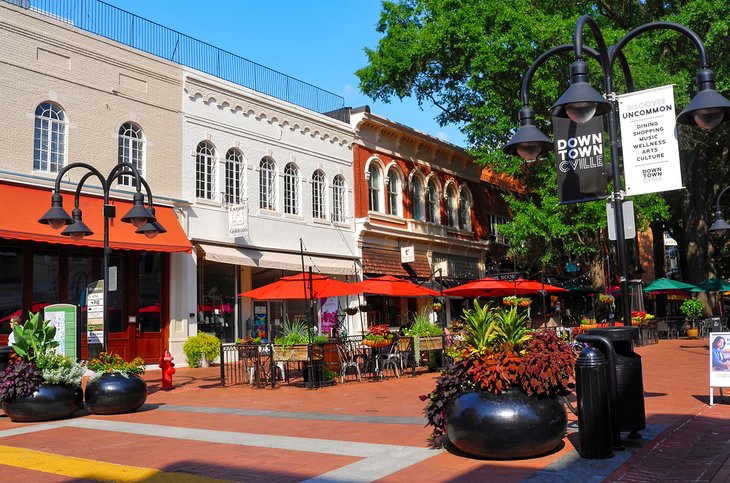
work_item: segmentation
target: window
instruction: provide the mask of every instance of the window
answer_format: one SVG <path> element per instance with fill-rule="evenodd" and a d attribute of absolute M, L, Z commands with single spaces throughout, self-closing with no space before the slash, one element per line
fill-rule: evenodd
<path fill-rule="evenodd" d="M 448 226 L 456 228 L 458 227 L 458 202 L 454 186 L 450 184 L 446 191 L 447 210 L 448 222 Z"/>
<path fill-rule="evenodd" d="M 138 171 L 141 177 L 143 175 L 144 137 L 141 128 L 132 123 L 125 123 L 119 128 L 118 147 L 118 161 L 120 164 L 125 162 L 133 165 Z M 120 176 L 118 184 L 122 186 L 134 186 L 134 176 Z M 124 167 L 123 171 L 131 171 L 131 169 Z"/>
<path fill-rule="evenodd" d="M 368 171 L 369 177 L 368 183 L 369 201 L 369 211 L 380 211 L 380 201 L 381 179 L 380 172 L 377 166 L 373 164 L 371 164 Z"/>
<path fill-rule="evenodd" d="M 209 143 L 204 141 L 197 146 L 196 155 L 196 197 L 201 199 L 214 200 L 216 195 L 215 148 Z"/>
<path fill-rule="evenodd" d="M 39 104 L 35 112 L 34 147 L 33 170 L 51 173 L 58 173 L 65 164 L 66 144 L 66 130 L 67 124 L 64 111 L 55 104 L 47 102 Z"/>
<path fill-rule="evenodd" d="M 412 217 L 417 220 L 425 220 L 424 203 L 424 191 L 421 179 L 417 176 L 413 176 L 411 183 L 411 195 Z"/>
<path fill-rule="evenodd" d="M 471 231 L 471 204 L 469 196 L 466 189 L 462 189 L 460 194 L 459 209 L 459 225 L 460 229 L 464 230 Z"/>
<path fill-rule="evenodd" d="M 400 216 L 401 214 L 400 178 L 396 169 L 390 169 L 388 172 L 388 178 L 387 189 L 388 195 L 387 214 L 396 216 Z"/>
<path fill-rule="evenodd" d="M 346 192 L 346 185 L 344 177 L 340 175 L 336 175 L 333 181 L 333 212 L 332 217 L 334 222 L 339 223 L 345 223 L 347 219 Z"/>
<path fill-rule="evenodd" d="M 509 221 L 506 217 L 495 215 L 489 215 L 490 241 L 503 244 L 508 244 L 508 240 L 504 235 L 500 234 L 500 226 L 507 223 Z"/>
<path fill-rule="evenodd" d="M 244 167 L 243 160 L 243 156 L 240 150 L 232 148 L 226 153 L 225 176 L 225 203 L 237 205 L 242 203 L 243 199 L 243 171 Z"/>
<path fill-rule="evenodd" d="M 314 219 L 322 220 L 326 219 L 326 179 L 324 174 L 320 169 L 314 172 L 312 179 L 312 215 Z"/>
<path fill-rule="evenodd" d="M 261 159 L 259 176 L 260 202 L 259 209 L 275 211 L 277 207 L 276 200 L 277 193 L 276 186 L 276 167 L 272 159 L 267 158 Z"/>
<path fill-rule="evenodd" d="M 289 163 L 285 166 L 284 175 L 284 211 L 286 214 L 299 215 L 300 185 L 300 180 L 299 171 L 295 164 Z"/>
<path fill-rule="evenodd" d="M 438 189 L 434 180 L 430 180 L 428 184 L 427 203 L 427 221 L 440 224 L 441 220 L 440 211 L 440 203 Z"/>

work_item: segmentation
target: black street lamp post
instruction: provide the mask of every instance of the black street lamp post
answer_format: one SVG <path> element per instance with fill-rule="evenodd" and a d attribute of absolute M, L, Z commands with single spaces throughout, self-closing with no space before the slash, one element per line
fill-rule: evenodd
<path fill-rule="evenodd" d="M 116 215 L 116 206 L 109 203 L 109 195 L 113 181 L 123 176 L 133 176 L 136 191 L 133 195 L 133 207 L 121 218 L 121 222 L 130 223 L 137 228 L 135 232 L 153 238 L 158 234 L 166 231 L 156 220 L 151 191 L 149 186 L 132 163 L 123 162 L 116 165 L 106 178 L 94 167 L 85 163 L 73 163 L 64 167 L 57 175 L 51 201 L 51 208 L 37 221 L 56 230 L 66 226 L 61 234 L 78 241 L 93 233 L 82 220 L 82 213 L 79 207 L 80 194 L 86 180 L 95 175 L 102 185 L 104 199 L 103 212 L 104 223 L 103 234 L 103 339 L 101 344 L 89 344 L 87 353 L 89 359 L 108 349 L 109 313 L 109 223 Z M 61 180 L 66 173 L 75 168 L 85 168 L 88 172 L 78 181 L 75 193 L 74 206 L 71 217 L 63 208 L 63 201 L 60 189 Z M 147 198 L 147 208 L 144 202 L 145 197 L 141 191 L 143 185 L 145 189 Z"/>
<path fill-rule="evenodd" d="M 619 152 L 620 141 L 617 135 L 616 111 L 614 107 L 615 96 L 612 84 L 612 68 L 618 58 L 629 91 L 633 91 L 633 84 L 628 65 L 622 53 L 623 46 L 641 33 L 654 30 L 675 30 L 689 37 L 698 50 L 700 68 L 696 77 L 697 93 L 682 113 L 677 116 L 677 122 L 697 126 L 704 129 L 711 129 L 730 118 L 730 102 L 715 90 L 715 73 L 709 69 L 704 44 L 696 33 L 684 25 L 668 22 L 653 22 L 638 27 L 630 31 L 613 46 L 607 48 L 602 34 L 595 21 L 589 15 L 584 15 L 576 22 L 572 45 L 564 45 L 548 50 L 537 59 L 526 73 L 521 86 L 521 98 L 523 105 L 519 113 L 520 127 L 504 148 L 505 153 L 520 156 L 528 162 L 553 149 L 553 142 L 535 126 L 534 111 L 529 107 L 528 96 L 530 82 L 537 68 L 549 57 L 573 48 L 575 60 L 570 67 L 570 86 L 550 109 L 552 116 L 569 118 L 577 124 L 585 123 L 597 115 L 606 115 L 610 145 L 611 177 L 613 181 L 613 191 L 611 198 L 614 208 L 621 287 L 624 325 L 628 325 L 631 319 L 624 221 L 622 206 L 624 195 L 619 164 L 620 157 Z M 603 74 L 604 95 L 599 94 L 588 82 L 588 65 L 583 59 L 584 51 L 599 61 Z M 589 27 L 598 46 L 597 50 L 584 47 L 582 38 L 585 25 Z"/>

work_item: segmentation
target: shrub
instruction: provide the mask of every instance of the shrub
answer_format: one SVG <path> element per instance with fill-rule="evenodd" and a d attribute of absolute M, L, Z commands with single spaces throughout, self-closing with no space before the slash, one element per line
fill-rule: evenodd
<path fill-rule="evenodd" d="M 48 352 L 37 357 L 36 362 L 37 366 L 42 372 L 44 382 L 51 384 L 57 384 L 75 386 L 80 385 L 85 371 L 83 365 L 77 362 L 74 358 L 54 352 Z"/>
<path fill-rule="evenodd" d="M 428 310 L 425 306 L 421 312 L 413 314 L 411 325 L 403 331 L 405 336 L 411 337 L 420 336 L 418 337 L 437 336 L 443 334 L 443 329 L 431 322 L 428 314 Z"/>
<path fill-rule="evenodd" d="M 690 322 L 693 327 L 696 319 L 702 316 L 704 308 L 704 306 L 700 300 L 694 298 L 685 300 L 680 307 L 680 311 L 688 318 L 690 319 Z"/>
<path fill-rule="evenodd" d="M 43 376 L 40 369 L 34 363 L 20 360 L 14 360 L 0 375 L 0 401 L 10 401 L 16 398 L 28 396 L 34 393 L 43 381 Z"/>
<path fill-rule="evenodd" d="M 33 362 L 39 356 L 58 346 L 60 342 L 53 340 L 57 329 L 48 323 L 50 322 L 42 319 L 39 312 L 34 314 L 29 311 L 29 319 L 21 327 L 19 324 L 14 327 L 14 340 L 13 349 L 20 358 L 26 361 Z"/>
<path fill-rule="evenodd" d="M 96 379 L 105 373 L 117 373 L 127 377 L 131 375 L 141 375 L 145 372 L 144 361 L 141 357 L 137 357 L 130 362 L 126 362 L 121 356 L 115 353 L 107 352 L 102 352 L 87 363 L 87 368 L 95 373 L 92 379 Z"/>
<path fill-rule="evenodd" d="M 183 347 L 183 351 L 190 367 L 199 367 L 201 362 L 201 358 L 209 363 L 219 357 L 220 353 L 220 339 L 213 335 L 204 332 L 200 332 L 186 341 Z"/>
<path fill-rule="evenodd" d="M 274 339 L 274 343 L 278 345 L 289 346 L 297 344 L 306 344 L 309 342 L 307 332 L 306 324 L 301 321 L 290 322 L 287 318 L 282 325 L 280 335 Z"/>

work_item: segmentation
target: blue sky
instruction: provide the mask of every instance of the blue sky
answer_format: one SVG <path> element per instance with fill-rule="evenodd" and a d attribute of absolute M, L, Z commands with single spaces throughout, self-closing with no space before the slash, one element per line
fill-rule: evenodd
<path fill-rule="evenodd" d="M 365 47 L 375 48 L 381 35 L 374 30 L 380 11 L 380 0 L 319 0 L 315 2 L 243 0 L 211 0 L 206 2 L 190 0 L 105 0 L 110 4 L 266 66 L 344 97 L 346 105 L 354 107 L 369 105 L 374 113 L 465 148 L 465 138 L 454 125 L 440 127 L 434 119 L 438 112 L 434 106 L 425 106 L 422 111 L 414 100 L 408 99 L 402 102 L 396 99 L 389 104 L 374 101 L 360 93 L 355 71 L 366 65 Z"/>

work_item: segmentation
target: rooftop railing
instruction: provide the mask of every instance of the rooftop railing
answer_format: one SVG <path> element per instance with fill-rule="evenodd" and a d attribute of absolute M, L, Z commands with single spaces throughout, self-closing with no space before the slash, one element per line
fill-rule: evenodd
<path fill-rule="evenodd" d="M 343 121 L 348 122 L 343 97 L 254 62 L 103 2 L 98 0 L 4 0 L 11 3 L 73 26 L 156 56 L 204 72 L 264 94 Z"/>

